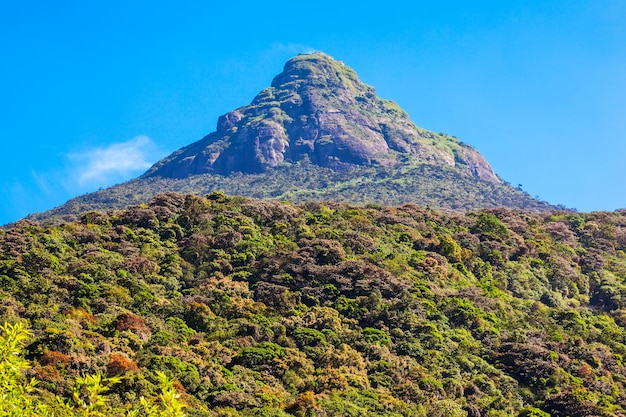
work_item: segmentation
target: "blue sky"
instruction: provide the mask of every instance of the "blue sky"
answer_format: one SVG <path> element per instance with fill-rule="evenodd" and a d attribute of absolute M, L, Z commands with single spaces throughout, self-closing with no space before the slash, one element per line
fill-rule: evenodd
<path fill-rule="evenodd" d="M 69 198 L 136 177 L 163 156 L 214 131 L 218 116 L 246 104 L 280 72 L 285 61 L 298 53 L 320 49 L 354 68 L 363 81 L 377 88 L 379 96 L 397 101 L 420 127 L 453 135 L 480 150 L 502 178 L 547 201 L 586 211 L 626 208 L 626 2 L 621 0 L 567 1 L 490 1 L 290 2 L 111 1 L 107 2 L 0 0 L 0 44 L 3 50 L 0 71 L 0 127 L 2 159 L 0 166 L 0 225 L 61 204 Z"/>

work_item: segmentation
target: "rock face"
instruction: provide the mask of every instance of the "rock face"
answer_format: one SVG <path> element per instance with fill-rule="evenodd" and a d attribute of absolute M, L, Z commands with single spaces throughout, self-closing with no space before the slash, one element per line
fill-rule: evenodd
<path fill-rule="evenodd" d="M 315 53 L 296 56 L 287 62 L 282 73 L 275 77 L 270 87 L 260 92 L 250 104 L 220 117 L 215 132 L 159 161 L 143 177 L 181 178 L 208 173 L 227 175 L 234 172 L 259 173 L 280 164 L 307 160 L 319 166 L 340 169 L 352 166 L 390 166 L 410 162 L 454 167 L 471 176 L 493 183 L 500 181 L 484 158 L 474 149 L 449 136 L 436 134 L 417 127 L 394 102 L 378 98 L 373 87 L 363 84 L 351 68 L 323 53 Z"/>

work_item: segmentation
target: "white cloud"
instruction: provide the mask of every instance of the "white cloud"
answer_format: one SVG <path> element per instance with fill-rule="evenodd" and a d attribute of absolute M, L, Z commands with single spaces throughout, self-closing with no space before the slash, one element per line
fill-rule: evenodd
<path fill-rule="evenodd" d="M 38 188 L 40 192 L 45 195 L 49 195 L 53 193 L 54 187 L 52 187 L 47 176 L 39 174 L 35 170 L 31 170 L 32 179 Z"/>
<path fill-rule="evenodd" d="M 142 173 L 164 155 L 148 136 L 138 136 L 128 141 L 84 150 L 66 155 L 56 169 L 41 171 L 31 170 L 31 175 L 17 180 L 1 179 L 0 188 L 6 191 L 0 197 L 0 225 L 17 220 L 31 213 L 47 210 L 64 202 L 80 193 L 91 192 L 101 187 L 107 187 L 133 178 Z"/>
<path fill-rule="evenodd" d="M 283 54 L 296 55 L 302 53 L 311 53 L 317 51 L 315 48 L 302 44 L 294 43 L 290 43 L 275 42 L 271 46 L 268 51 L 269 54 Z"/>
<path fill-rule="evenodd" d="M 152 164 L 150 156 L 155 153 L 155 145 L 148 136 L 138 136 L 126 142 L 112 144 L 106 147 L 96 148 L 77 153 L 69 154 L 68 157 L 74 167 L 70 170 L 74 171 L 74 178 L 80 188 L 90 187 L 107 186 L 121 180 L 127 179 L 132 175 L 149 168 Z"/>

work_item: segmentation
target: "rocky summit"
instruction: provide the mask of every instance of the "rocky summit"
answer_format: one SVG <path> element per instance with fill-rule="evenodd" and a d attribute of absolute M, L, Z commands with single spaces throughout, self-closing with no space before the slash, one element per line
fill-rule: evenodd
<path fill-rule="evenodd" d="M 396 103 L 378 97 L 374 88 L 360 81 L 354 70 L 325 54 L 319 52 L 297 56 L 287 62 L 282 73 L 275 77 L 270 87 L 261 91 L 250 104 L 219 117 L 215 132 L 180 150 L 156 164 L 146 175 L 174 178 L 210 173 L 227 175 L 233 172 L 258 173 L 285 163 L 307 160 L 316 165 L 338 169 L 354 166 L 394 166 L 405 163 L 408 158 L 423 163 L 453 167 L 488 182 L 500 182 L 491 167 L 477 151 L 451 137 L 436 134 L 417 127 Z"/>

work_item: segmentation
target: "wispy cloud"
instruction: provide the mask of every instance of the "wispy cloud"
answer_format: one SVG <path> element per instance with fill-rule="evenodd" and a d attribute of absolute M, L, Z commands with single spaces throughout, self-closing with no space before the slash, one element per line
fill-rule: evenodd
<path fill-rule="evenodd" d="M 295 43 L 288 43 L 276 42 L 271 45 L 267 53 L 272 54 L 284 54 L 295 55 L 301 53 L 311 53 L 317 51 L 317 49 L 303 44 Z"/>
<path fill-rule="evenodd" d="M 39 182 L 39 178 L 32 178 L 37 183 L 31 183 L 27 177 L 24 182 L 16 178 L 12 180 L 9 179 L 0 184 L 4 192 L 0 196 L 0 226 L 12 222 L 16 221 L 31 213 L 44 210 L 52 207 L 55 201 L 51 202 L 51 197 L 53 193 L 45 182 Z"/>
<path fill-rule="evenodd" d="M 73 178 L 77 181 L 78 188 L 86 188 L 112 185 L 116 181 L 125 179 L 150 167 L 153 162 L 152 158 L 155 153 L 155 145 L 148 136 L 137 136 L 131 140 L 102 147 L 90 149 L 77 153 L 67 154 L 71 166 L 70 170 L 74 172 Z"/>
<path fill-rule="evenodd" d="M 49 209 L 64 202 L 80 193 L 90 192 L 128 180 L 142 173 L 160 158 L 164 156 L 162 151 L 146 136 L 138 136 L 130 140 L 99 147 L 89 148 L 76 152 L 65 154 L 56 168 L 47 170 L 32 170 L 30 175 L 20 179 L 3 179 L 0 186 L 5 191 L 0 197 L 0 225 L 13 221 L 32 213 Z"/>

